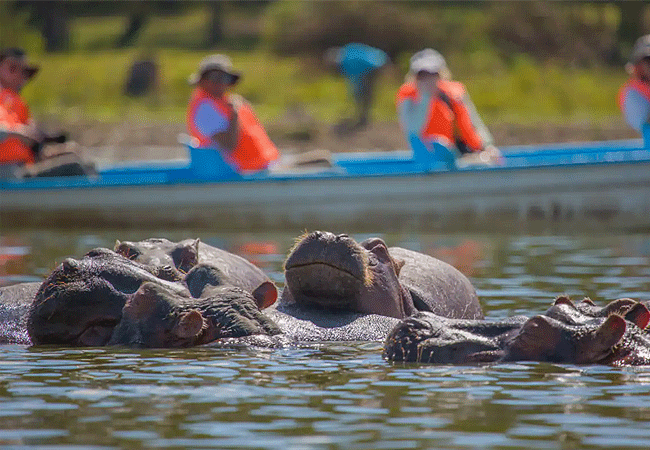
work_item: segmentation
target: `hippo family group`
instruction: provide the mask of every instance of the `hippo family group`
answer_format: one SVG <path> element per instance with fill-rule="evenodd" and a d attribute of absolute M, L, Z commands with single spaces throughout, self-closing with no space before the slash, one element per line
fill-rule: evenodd
<path fill-rule="evenodd" d="M 359 242 L 348 236 L 316 231 L 300 237 L 284 262 L 285 286 L 282 293 L 262 270 L 243 258 L 192 238 L 177 243 L 164 239 L 149 239 L 138 242 L 117 242 L 113 250 L 96 248 L 79 259 L 67 258 L 41 283 L 26 283 L 0 288 L 0 344 L 13 343 L 31 345 L 86 346 L 112 345 L 155 348 L 174 348 L 204 345 L 247 345 L 277 347 L 333 341 L 383 341 L 383 355 L 386 360 L 442 364 L 460 364 L 508 361 L 542 361 L 577 364 L 650 365 L 650 338 L 645 330 L 650 319 L 647 306 L 632 299 L 617 299 L 600 308 L 588 299 L 575 303 L 567 297 L 558 297 L 545 313 L 531 317 L 519 316 L 500 321 L 485 320 L 475 289 L 464 275 L 450 265 L 427 255 L 397 247 L 389 247 L 378 237 Z"/>

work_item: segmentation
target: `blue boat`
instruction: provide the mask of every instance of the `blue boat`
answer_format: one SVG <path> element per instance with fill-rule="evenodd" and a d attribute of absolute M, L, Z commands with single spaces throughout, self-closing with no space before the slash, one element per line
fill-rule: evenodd
<path fill-rule="evenodd" d="M 403 229 L 425 231 L 450 230 L 477 231 L 554 229 L 609 230 L 646 230 L 650 228 L 650 133 L 645 133 L 645 139 L 503 147 L 503 164 L 457 166 L 442 146 L 428 149 L 415 137 L 410 140 L 411 150 L 333 154 L 330 167 L 305 167 L 243 175 L 235 173 L 213 149 L 188 148 L 188 161 L 162 162 L 146 161 L 105 167 L 95 176 L 13 179 L 0 181 L 0 223 L 3 229 L 26 227 L 178 226 L 228 231 L 323 228 L 335 231 L 398 231 Z"/>

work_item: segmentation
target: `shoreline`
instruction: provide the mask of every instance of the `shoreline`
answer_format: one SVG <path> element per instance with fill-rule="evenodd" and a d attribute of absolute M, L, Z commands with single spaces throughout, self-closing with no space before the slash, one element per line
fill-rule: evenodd
<path fill-rule="evenodd" d="M 85 155 L 103 162 L 149 159 L 176 159 L 186 157 L 185 147 L 179 141 L 179 136 L 186 133 L 184 123 L 137 123 L 131 122 L 113 123 L 90 122 L 69 124 L 44 124 L 46 131 L 62 130 L 67 132 L 71 141 L 77 143 Z M 275 123 L 267 126 L 268 134 L 282 153 L 301 153 L 314 150 L 328 150 L 334 153 L 357 151 L 385 151 L 409 148 L 397 122 L 374 122 L 364 129 L 345 136 L 338 136 L 330 125 L 306 123 Z M 628 127 L 619 117 L 607 124 L 595 124 L 579 123 L 557 124 L 544 123 L 525 125 L 503 123 L 490 126 L 496 146 L 503 146 L 571 142 L 613 140 L 639 138 L 638 133 Z"/>

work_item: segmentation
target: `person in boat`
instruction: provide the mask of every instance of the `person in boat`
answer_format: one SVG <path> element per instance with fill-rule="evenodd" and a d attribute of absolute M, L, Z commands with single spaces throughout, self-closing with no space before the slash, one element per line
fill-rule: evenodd
<path fill-rule="evenodd" d="M 414 54 L 410 61 L 410 69 L 405 82 L 399 89 L 396 98 L 396 103 L 401 127 L 409 140 L 414 136 L 419 138 L 429 151 L 433 151 L 433 142 L 441 143 L 443 148 L 451 153 L 440 158 L 446 160 L 450 154 L 454 161 L 458 157 L 468 160 L 472 159 L 469 155 L 478 155 L 480 162 L 495 163 L 501 160 L 501 153 L 493 144 L 492 136 L 480 118 L 463 84 L 452 80 L 445 60 L 440 53 L 432 49 L 424 49 Z"/>
<path fill-rule="evenodd" d="M 230 167 L 239 173 L 266 170 L 279 157 L 279 153 L 255 115 L 249 103 L 240 96 L 229 92 L 241 79 L 241 74 L 233 70 L 231 61 L 227 56 L 218 54 L 206 57 L 200 63 L 196 72 L 189 77 L 189 83 L 194 87 L 187 110 L 187 123 L 188 131 L 192 138 L 192 145 L 196 147 L 215 148 Z"/>
<path fill-rule="evenodd" d="M 95 172 L 90 164 L 82 162 L 80 158 L 72 152 L 46 154 L 42 150 L 46 144 L 57 143 L 64 143 L 67 139 L 64 134 L 52 136 L 43 133 L 37 126 L 26 103 L 20 95 L 23 88 L 39 71 L 39 66 L 28 62 L 25 52 L 19 48 L 8 48 L 0 51 L 0 177 L 62 176 L 67 175 L 81 175 Z"/>
<path fill-rule="evenodd" d="M 34 149 L 39 140 L 38 131 L 32 118 L 28 107 L 20 95 L 22 89 L 36 74 L 39 70 L 39 66 L 28 62 L 23 50 L 16 48 L 10 48 L 0 51 L 0 164 L 30 164 L 34 162 L 36 154 Z"/>
<path fill-rule="evenodd" d="M 325 52 L 325 61 L 332 67 L 339 71 L 347 80 L 357 111 L 356 119 L 348 119 L 336 125 L 336 131 L 340 134 L 348 133 L 364 127 L 369 123 L 369 114 L 372 104 L 374 87 L 377 76 L 380 71 L 389 61 L 388 55 L 380 49 L 359 43 L 350 43 L 342 47 L 332 47 Z"/>
<path fill-rule="evenodd" d="M 629 80 L 620 88 L 618 99 L 619 106 L 627 123 L 638 132 L 642 133 L 644 126 L 650 122 L 650 35 L 646 35 L 638 38 L 633 47 L 629 62 L 625 67 L 630 76 Z"/>

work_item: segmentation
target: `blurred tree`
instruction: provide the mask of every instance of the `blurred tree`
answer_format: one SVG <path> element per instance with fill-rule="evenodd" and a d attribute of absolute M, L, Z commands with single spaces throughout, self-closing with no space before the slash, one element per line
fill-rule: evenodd
<path fill-rule="evenodd" d="M 30 10 L 30 17 L 29 22 L 40 29 L 42 35 L 45 42 L 45 49 L 49 52 L 61 51 L 67 49 L 69 44 L 68 15 L 68 8 L 65 1 L 22 0 L 15 3 L 18 8 L 26 8 Z"/>

